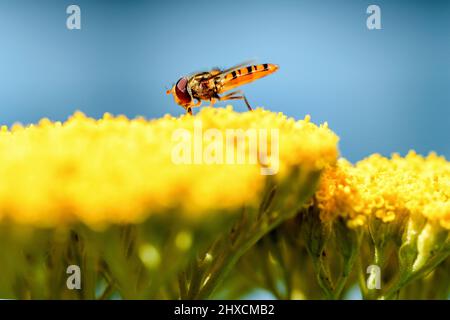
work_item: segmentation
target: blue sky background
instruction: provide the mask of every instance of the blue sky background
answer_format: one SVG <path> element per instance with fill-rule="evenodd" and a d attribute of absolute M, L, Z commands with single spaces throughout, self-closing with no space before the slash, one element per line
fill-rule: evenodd
<path fill-rule="evenodd" d="M 357 1 L 310 0 L 306 1 L 144 1 L 58 0 L 50 1 L 0 0 L 0 124 L 36 122 L 41 116 L 61 121 L 78 109 L 93 117 L 100 117 L 105 111 L 130 116 L 143 115 L 148 118 L 159 117 L 166 113 L 177 115 L 183 112 L 164 91 L 184 74 L 217 66 L 227 67 L 249 59 L 280 64 L 281 69 L 277 73 L 243 88 L 252 105 L 260 106 L 298 118 L 310 113 L 314 122 L 328 121 L 331 128 L 340 135 L 342 155 L 354 162 L 376 151 L 388 155 L 395 150 L 403 154 L 411 148 L 423 153 L 433 150 L 450 158 L 450 1 Z M 66 7 L 77 3 L 82 9 L 82 31 L 69 31 L 66 27 Z M 379 4 L 382 15 L 382 30 L 369 31 L 366 27 L 366 10 L 369 4 Z M 246 111 L 245 105 L 237 101 L 235 109 Z"/>

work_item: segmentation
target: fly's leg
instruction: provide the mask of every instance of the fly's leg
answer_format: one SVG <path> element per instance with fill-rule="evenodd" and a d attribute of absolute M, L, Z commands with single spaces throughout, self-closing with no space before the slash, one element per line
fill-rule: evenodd
<path fill-rule="evenodd" d="M 193 114 L 192 109 L 192 108 L 197 107 L 199 107 L 201 104 L 202 103 L 201 100 L 196 100 L 198 101 L 194 104 L 188 107 L 186 107 L 186 109 L 187 113 L 191 115 Z"/>
<path fill-rule="evenodd" d="M 245 103 L 249 111 L 251 111 L 253 110 L 245 96 L 242 92 L 243 91 L 235 91 L 220 97 L 219 101 L 232 100 L 244 100 Z"/>
<path fill-rule="evenodd" d="M 214 107 L 214 105 L 216 102 L 216 98 L 211 98 L 210 101 L 210 106 L 213 107 Z M 220 100 L 220 97 L 219 98 Z"/>

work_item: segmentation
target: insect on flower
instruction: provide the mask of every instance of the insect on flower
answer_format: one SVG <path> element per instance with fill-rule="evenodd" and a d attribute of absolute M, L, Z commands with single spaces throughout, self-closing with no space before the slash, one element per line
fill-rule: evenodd
<path fill-rule="evenodd" d="M 277 71 L 279 67 L 274 64 L 260 64 L 248 65 L 248 63 L 244 63 L 225 70 L 215 69 L 208 72 L 201 72 L 180 78 L 174 86 L 165 93 L 172 94 L 176 103 L 183 107 L 189 114 L 192 114 L 192 108 L 201 106 L 202 100 L 209 100 L 212 107 L 216 101 L 235 100 L 244 100 L 249 110 L 253 110 L 252 109 L 242 91 L 239 90 L 230 92 L 221 96 L 218 95 L 254 81 Z"/>

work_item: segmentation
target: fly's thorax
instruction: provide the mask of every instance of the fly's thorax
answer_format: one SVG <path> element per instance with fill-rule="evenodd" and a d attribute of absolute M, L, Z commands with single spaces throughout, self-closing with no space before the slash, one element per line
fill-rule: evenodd
<path fill-rule="evenodd" d="M 214 78 L 211 77 L 209 73 L 204 73 L 193 76 L 189 81 L 189 87 L 194 98 L 200 100 L 209 100 L 217 97 L 217 91 L 215 82 Z"/>

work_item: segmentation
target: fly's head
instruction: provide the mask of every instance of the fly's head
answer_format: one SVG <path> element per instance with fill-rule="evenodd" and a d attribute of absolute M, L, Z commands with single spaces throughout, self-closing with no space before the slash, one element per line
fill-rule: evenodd
<path fill-rule="evenodd" d="M 184 77 L 181 77 L 171 89 L 166 92 L 168 94 L 172 94 L 176 103 L 181 106 L 185 109 L 187 110 L 191 107 L 193 103 L 193 99 L 190 88 L 189 87 L 189 83 L 188 78 Z"/>

